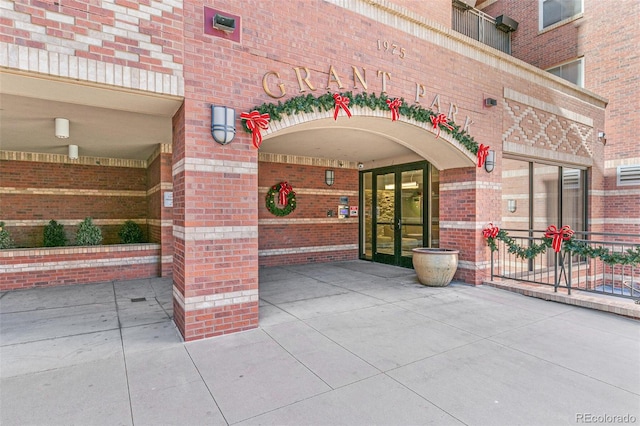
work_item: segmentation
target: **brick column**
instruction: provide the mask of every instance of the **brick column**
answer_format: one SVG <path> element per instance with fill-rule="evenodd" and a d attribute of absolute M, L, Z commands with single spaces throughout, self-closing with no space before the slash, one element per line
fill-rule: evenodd
<path fill-rule="evenodd" d="M 210 107 L 206 102 L 186 99 L 184 105 L 174 116 L 173 133 L 174 248 L 173 267 L 174 320 L 186 341 L 195 340 L 257 327 L 258 319 L 257 151 L 250 148 L 250 137 L 239 133 L 231 144 L 223 146 L 213 141 L 210 131 Z"/>
<path fill-rule="evenodd" d="M 484 170 L 473 167 L 445 170 L 440 173 L 440 247 L 460 250 L 458 267 L 455 278 L 474 285 L 482 284 L 483 280 L 488 278 L 490 271 L 489 267 L 490 253 L 482 236 L 481 230 L 485 221 L 483 217 L 498 217 L 500 204 L 494 201 L 500 197 L 499 185 L 493 185 L 479 179 L 488 179 Z M 494 206 L 487 206 L 490 202 Z"/>
<path fill-rule="evenodd" d="M 165 206 L 165 192 L 172 192 L 172 162 L 171 145 L 165 144 L 159 144 L 152 156 L 148 159 L 147 176 L 147 189 L 148 195 L 147 199 L 148 219 L 148 241 L 161 244 L 161 262 L 159 270 L 161 276 L 169 276 L 172 272 L 173 239 L 172 226 L 173 208 Z"/>

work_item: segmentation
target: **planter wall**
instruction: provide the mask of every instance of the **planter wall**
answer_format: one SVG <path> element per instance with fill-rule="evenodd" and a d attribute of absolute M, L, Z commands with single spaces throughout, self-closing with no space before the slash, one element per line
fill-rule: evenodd
<path fill-rule="evenodd" d="M 100 282 L 116 280 L 141 279 L 161 276 L 161 249 L 159 244 L 131 244 L 129 245 L 114 245 L 104 246 L 0 250 L 0 291 L 28 288 Z"/>

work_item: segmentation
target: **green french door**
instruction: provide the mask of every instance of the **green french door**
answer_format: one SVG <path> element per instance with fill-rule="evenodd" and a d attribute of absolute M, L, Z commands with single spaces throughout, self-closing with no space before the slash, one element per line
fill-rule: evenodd
<path fill-rule="evenodd" d="M 361 173 L 361 202 L 362 216 L 360 229 L 361 245 L 361 258 L 372 260 L 378 262 L 407 267 L 412 267 L 412 249 L 417 247 L 432 246 L 433 228 L 424 224 L 429 224 L 432 216 L 432 181 L 430 164 L 421 162 L 373 170 Z"/>

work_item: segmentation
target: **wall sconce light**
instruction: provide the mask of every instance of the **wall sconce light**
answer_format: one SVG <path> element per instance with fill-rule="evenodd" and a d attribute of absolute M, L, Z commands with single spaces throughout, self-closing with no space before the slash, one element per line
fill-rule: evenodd
<path fill-rule="evenodd" d="M 76 145 L 69 145 L 68 148 L 68 157 L 73 160 L 78 159 L 78 146 Z"/>
<path fill-rule="evenodd" d="M 599 131 L 597 135 L 598 135 L 598 139 L 604 144 L 602 145 L 606 145 L 607 141 L 605 132 L 603 131 Z"/>
<path fill-rule="evenodd" d="M 496 106 L 497 104 L 497 100 L 492 98 L 486 98 L 485 101 L 485 106 L 488 107 Z"/>
<path fill-rule="evenodd" d="M 493 150 L 489 150 L 484 164 L 485 170 L 489 173 L 490 173 L 494 170 L 495 166 L 495 151 Z"/>
<path fill-rule="evenodd" d="M 333 185 L 335 181 L 335 175 L 334 170 L 325 170 L 325 183 L 329 186 Z"/>
<path fill-rule="evenodd" d="M 213 21 L 213 27 L 227 33 L 233 33 L 235 30 L 235 18 L 227 17 L 219 14 L 215 14 Z"/>
<path fill-rule="evenodd" d="M 55 118 L 55 136 L 58 138 L 69 138 L 69 120 L 65 118 Z"/>
<path fill-rule="evenodd" d="M 214 140 L 220 144 L 225 145 L 229 143 L 234 139 L 236 131 L 235 126 L 235 110 L 224 106 L 211 105 L 212 114 L 211 115 L 211 132 Z"/>
<path fill-rule="evenodd" d="M 508 211 L 511 213 L 515 213 L 517 209 L 517 201 L 514 199 L 509 199 L 508 202 Z"/>

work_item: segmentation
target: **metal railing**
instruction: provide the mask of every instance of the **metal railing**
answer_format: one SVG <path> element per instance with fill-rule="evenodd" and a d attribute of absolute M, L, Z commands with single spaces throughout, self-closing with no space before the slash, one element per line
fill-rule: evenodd
<path fill-rule="evenodd" d="M 497 28 L 495 19 L 487 14 L 473 8 L 465 9 L 453 6 L 452 15 L 452 29 L 478 41 L 508 54 L 511 54 L 511 34 L 502 31 Z"/>
<path fill-rule="evenodd" d="M 605 262 L 598 257 L 593 258 L 562 250 L 559 254 L 550 247 L 531 259 L 523 259 L 509 252 L 509 247 L 501 240 L 496 239 L 498 250 L 491 253 L 491 278 L 498 277 L 521 281 L 554 286 L 556 292 L 558 288 L 566 288 L 570 295 L 572 289 L 635 299 L 640 301 L 640 265 Z M 581 232 L 576 232 L 572 239 L 591 248 L 603 248 L 610 253 L 626 254 L 628 250 L 637 251 L 640 247 L 640 235 Z M 504 229 L 520 248 L 525 248 L 542 243 L 545 231 Z"/>

